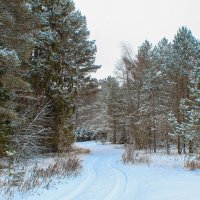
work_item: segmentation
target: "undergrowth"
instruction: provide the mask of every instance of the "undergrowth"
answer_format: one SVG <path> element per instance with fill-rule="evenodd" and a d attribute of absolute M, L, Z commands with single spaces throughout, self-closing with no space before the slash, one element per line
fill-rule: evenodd
<path fill-rule="evenodd" d="M 135 150 L 135 149 L 134 145 L 128 144 L 124 146 L 124 151 L 122 155 L 122 160 L 124 163 L 125 164 L 129 164 L 127 163 L 134 164 L 145 164 L 149 165 L 150 163 L 150 157 L 147 155 L 143 154 L 140 152 Z"/>
<path fill-rule="evenodd" d="M 1 171 L 0 186 L 0 192 L 4 199 L 12 199 L 18 191 L 21 195 L 25 195 L 29 192 L 34 192 L 34 189 L 42 187 L 48 189 L 53 183 L 57 179 L 61 179 L 72 176 L 75 176 L 79 174 L 82 167 L 81 161 L 77 155 L 78 154 L 74 154 L 68 153 L 70 154 L 63 154 L 62 156 L 51 158 L 50 162 L 44 163 L 46 158 L 42 161 L 35 162 L 34 164 L 30 164 L 26 166 L 18 163 L 17 165 L 8 166 Z"/>
<path fill-rule="evenodd" d="M 186 159 L 184 164 L 186 168 L 190 169 L 191 170 L 195 170 L 200 169 L 200 155 L 195 155 L 191 156 L 188 156 Z"/>

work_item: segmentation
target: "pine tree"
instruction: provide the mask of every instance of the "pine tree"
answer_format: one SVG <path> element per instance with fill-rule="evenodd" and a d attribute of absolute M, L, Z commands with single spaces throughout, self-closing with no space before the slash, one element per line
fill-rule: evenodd
<path fill-rule="evenodd" d="M 29 11 L 24 1 L 19 0 L 9 1 L 1 0 L 0 3 L 0 67 L 0 78 L 1 76 L 0 85 L 0 146 L 0 154 L 13 150 L 12 139 L 13 131 L 16 127 L 14 122 L 18 117 L 17 115 L 18 113 L 16 105 L 17 98 L 16 97 L 20 95 L 19 89 L 20 87 L 22 91 L 26 86 L 26 84 L 22 78 L 22 63 L 27 59 L 30 54 L 31 49 L 33 45 L 32 34 L 33 36 L 34 31 L 38 24 L 37 22 L 37 18 L 34 18 Z"/>
<path fill-rule="evenodd" d="M 119 121 L 121 114 L 121 108 L 120 110 L 121 104 L 120 106 L 121 98 L 120 89 L 119 84 L 115 78 L 113 77 L 108 77 L 105 81 L 107 92 L 106 97 L 107 109 L 107 113 L 109 117 L 109 121 L 110 127 L 112 130 L 112 143 L 115 144 L 118 142 L 119 142 L 118 129 L 119 131 Z"/>
<path fill-rule="evenodd" d="M 175 36 L 172 46 L 171 67 L 171 73 L 173 73 L 171 77 L 175 83 L 174 87 L 175 103 L 174 114 L 176 118 L 178 124 L 183 124 L 181 123 L 185 121 L 183 113 L 181 113 L 180 104 L 181 99 L 185 99 L 185 98 L 189 99 L 190 92 L 189 89 L 189 76 L 198 59 L 198 44 L 199 46 L 197 39 L 192 35 L 191 31 L 186 28 L 187 27 L 184 27 L 180 28 Z M 177 135 L 177 140 L 178 153 L 180 154 L 182 153 L 182 149 L 183 149 L 185 153 L 185 144 L 184 133 L 181 133 Z"/>
<path fill-rule="evenodd" d="M 184 121 L 180 122 L 179 123 L 173 114 L 170 119 L 174 128 L 174 132 L 171 134 L 181 136 L 182 139 L 183 137 L 184 142 L 187 142 L 189 146 L 189 153 L 193 153 L 195 149 L 195 143 L 198 144 L 197 140 L 198 141 L 200 137 L 200 105 L 199 101 L 200 97 L 200 69 L 199 64 L 197 64 L 191 73 L 190 78 L 190 84 L 189 88 L 190 94 L 190 98 L 188 99 L 186 98 L 181 100 L 180 107 L 181 112 L 184 117 Z"/>
<path fill-rule="evenodd" d="M 170 128 L 168 121 L 168 113 L 172 111 L 173 109 L 173 101 L 174 97 L 173 93 L 171 89 L 172 88 L 174 87 L 174 82 L 170 79 L 170 75 L 172 50 L 172 46 L 165 37 L 154 47 L 153 52 L 153 59 L 154 71 L 155 69 L 154 75 L 155 81 L 153 82 L 155 88 L 155 83 L 157 88 L 156 95 L 157 93 L 156 100 L 156 113 L 157 137 L 159 141 L 160 144 L 164 144 L 166 147 L 168 155 L 170 152 L 170 137 L 168 133 Z"/>
<path fill-rule="evenodd" d="M 30 6 L 33 13 L 43 20 L 44 26 L 41 31 L 38 32 L 38 42 L 34 48 L 33 55 L 29 63 L 30 71 L 28 74 L 29 80 L 37 95 L 45 95 L 52 103 L 52 110 L 54 113 L 54 124 L 52 124 L 52 136 L 53 140 L 50 142 L 55 150 L 61 149 L 70 145 L 74 139 L 72 132 L 73 126 L 71 122 L 71 117 L 75 110 L 75 98 L 80 87 L 89 80 L 89 73 L 94 72 L 99 66 L 94 65 L 95 59 L 96 47 L 93 41 L 89 41 L 89 32 L 87 29 L 86 18 L 78 11 L 76 11 L 73 1 L 69 0 L 63 1 L 55 0 L 57 1 L 45 1 L 42 0 L 38 1 L 31 1 Z"/>

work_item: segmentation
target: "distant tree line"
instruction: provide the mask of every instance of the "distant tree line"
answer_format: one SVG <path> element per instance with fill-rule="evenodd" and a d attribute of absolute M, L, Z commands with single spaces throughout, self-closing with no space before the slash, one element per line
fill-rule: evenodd
<path fill-rule="evenodd" d="M 158 44 L 154 46 L 147 40 L 139 47 L 136 55 L 133 55 L 130 45 L 124 45 L 122 48 L 123 52 L 121 58 L 116 66 L 116 76 L 107 78 L 99 81 L 98 90 L 95 96 L 95 100 L 89 102 L 91 104 L 84 104 L 78 109 L 83 113 L 79 119 L 83 121 L 79 125 L 91 131 L 105 130 L 109 135 L 109 140 L 115 143 L 125 143 L 134 144 L 137 149 L 148 149 L 155 153 L 159 147 L 166 148 L 167 153 L 170 153 L 170 147 L 177 145 L 178 154 L 189 152 L 190 153 L 198 152 L 200 141 L 200 42 L 192 34 L 190 30 L 185 27 L 181 27 L 176 34 L 172 42 L 170 42 L 164 37 Z M 88 112 L 90 114 L 83 115 Z"/>
<path fill-rule="evenodd" d="M 90 73 L 95 71 L 100 67 L 94 64 L 95 60 L 96 49 L 95 42 L 90 40 L 85 17 L 76 9 L 72 0 L 0 0 L 0 157 L 7 156 L 12 156 L 16 161 L 25 160 L 41 153 L 52 151 L 57 152 L 66 150 L 74 141 L 73 126 L 72 117 L 75 112 L 75 101 L 80 89 L 90 82 Z"/>

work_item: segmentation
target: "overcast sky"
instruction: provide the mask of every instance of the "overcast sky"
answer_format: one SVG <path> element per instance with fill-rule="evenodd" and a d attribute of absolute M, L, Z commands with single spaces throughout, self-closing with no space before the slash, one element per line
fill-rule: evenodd
<path fill-rule="evenodd" d="M 195 37 L 200 38 L 200 0 L 74 0 L 77 10 L 78 8 L 87 19 L 88 28 L 91 33 L 91 39 L 96 40 L 97 49 L 96 64 L 102 65 L 101 69 L 97 71 L 95 78 L 104 78 L 112 74 L 115 65 L 121 54 L 121 43 L 130 43 L 135 54 L 137 53 L 137 49 L 146 39 L 155 44 L 164 37 L 168 38 L 171 42 L 179 27 L 186 26 L 190 29 Z"/>

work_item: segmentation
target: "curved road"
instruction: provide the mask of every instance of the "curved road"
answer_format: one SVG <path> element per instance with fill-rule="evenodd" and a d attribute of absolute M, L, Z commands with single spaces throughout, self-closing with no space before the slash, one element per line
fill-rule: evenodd
<path fill-rule="evenodd" d="M 105 200 L 177 200 L 200 200 L 200 194 L 199 186 L 200 182 L 200 173 L 189 172 L 183 169 L 179 169 L 155 167 L 151 167 L 136 165 L 137 166 L 129 165 L 124 165 L 121 161 L 121 156 L 122 150 L 119 146 L 113 147 L 115 146 L 107 144 L 105 145 L 99 144 L 92 142 L 78 143 L 78 145 L 84 148 L 88 148 L 92 151 L 90 154 L 83 157 L 83 169 L 81 175 L 76 177 L 65 180 L 67 182 L 56 185 L 57 188 L 54 188 L 48 191 L 44 191 L 40 196 L 36 195 L 29 200 Z"/>

